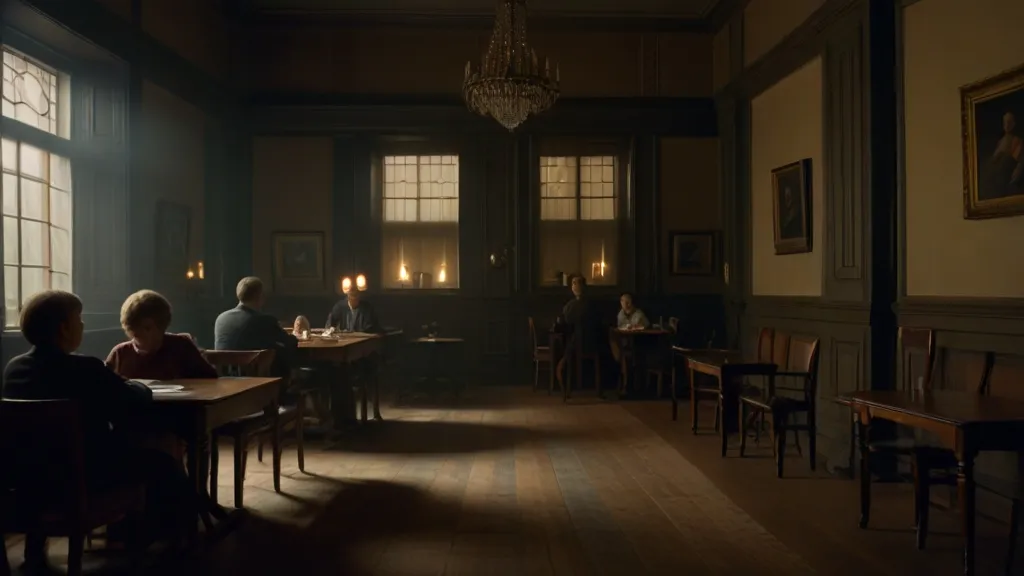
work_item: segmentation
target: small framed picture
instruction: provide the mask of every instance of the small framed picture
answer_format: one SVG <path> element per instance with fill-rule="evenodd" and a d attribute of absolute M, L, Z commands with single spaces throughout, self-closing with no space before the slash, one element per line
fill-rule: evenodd
<path fill-rule="evenodd" d="M 692 231 L 688 232 L 670 232 L 670 270 L 673 275 L 707 276 L 715 274 L 715 255 L 716 233 L 712 231 Z"/>
<path fill-rule="evenodd" d="M 775 254 L 779 255 L 811 252 L 811 159 L 804 159 L 775 169 L 771 171 L 772 180 L 774 235 Z"/>
<path fill-rule="evenodd" d="M 275 291 L 287 293 L 307 293 L 325 290 L 324 232 L 275 232 L 273 236 L 273 275 Z"/>

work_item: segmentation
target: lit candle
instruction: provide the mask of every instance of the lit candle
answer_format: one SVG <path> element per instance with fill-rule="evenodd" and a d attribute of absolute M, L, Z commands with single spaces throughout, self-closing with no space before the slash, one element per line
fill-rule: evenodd
<path fill-rule="evenodd" d="M 365 291 L 367 287 L 367 283 L 366 278 L 363 274 L 359 274 L 356 278 L 356 286 L 359 291 Z"/>
<path fill-rule="evenodd" d="M 192 280 L 195 276 L 195 275 L 194 271 L 190 268 L 189 268 L 186 273 L 186 277 L 188 280 Z"/>
<path fill-rule="evenodd" d="M 351 290 L 351 286 L 352 282 L 349 278 L 346 277 L 341 280 L 341 289 L 343 293 L 347 294 Z"/>
<path fill-rule="evenodd" d="M 399 280 L 404 282 L 409 280 L 409 274 L 407 266 L 403 264 L 400 266 L 399 275 Z"/>
<path fill-rule="evenodd" d="M 438 283 L 442 284 L 446 283 L 446 265 L 442 264 L 438 274 Z"/>
<path fill-rule="evenodd" d="M 199 261 L 197 265 L 198 271 L 198 277 L 199 279 L 203 279 L 205 278 L 204 269 L 204 265 L 202 261 Z"/>

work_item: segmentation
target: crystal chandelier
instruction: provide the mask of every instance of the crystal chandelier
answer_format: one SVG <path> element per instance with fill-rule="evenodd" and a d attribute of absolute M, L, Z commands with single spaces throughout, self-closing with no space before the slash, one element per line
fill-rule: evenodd
<path fill-rule="evenodd" d="M 556 64 L 553 76 L 549 62 L 546 58 L 541 68 L 536 53 L 527 45 L 527 17 L 526 0 L 499 0 L 495 23 L 488 47 L 478 70 L 474 70 L 471 62 L 467 62 L 463 87 L 464 96 L 469 108 L 479 114 L 492 117 L 508 129 L 512 131 L 530 116 L 549 109 L 559 96 L 559 71 Z"/>

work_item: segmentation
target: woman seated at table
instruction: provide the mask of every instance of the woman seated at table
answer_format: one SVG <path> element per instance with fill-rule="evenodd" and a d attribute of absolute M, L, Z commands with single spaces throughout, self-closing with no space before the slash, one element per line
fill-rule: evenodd
<path fill-rule="evenodd" d="M 203 356 L 190 335 L 167 333 L 172 317 L 171 305 L 165 297 L 152 290 L 143 290 L 130 295 L 122 305 L 120 317 L 122 327 L 129 340 L 115 346 L 107 357 L 106 364 L 121 376 L 131 379 L 147 379 L 164 380 L 198 378 L 217 378 L 217 371 Z"/>

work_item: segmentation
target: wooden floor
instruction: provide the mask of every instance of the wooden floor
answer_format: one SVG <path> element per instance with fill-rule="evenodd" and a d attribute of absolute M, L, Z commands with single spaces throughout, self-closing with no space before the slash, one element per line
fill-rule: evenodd
<path fill-rule="evenodd" d="M 274 493 L 269 463 L 250 462 L 245 501 L 253 514 L 187 572 L 209 574 L 409 575 L 692 574 L 950 575 L 962 573 L 955 518 L 937 509 L 933 514 L 933 535 L 927 552 L 914 550 L 909 490 L 903 485 L 877 485 L 872 529 L 857 529 L 857 483 L 810 472 L 805 461 L 794 455 L 787 464 L 793 478 L 776 480 L 769 452 L 755 448 L 753 458 L 719 458 L 713 435 L 691 435 L 686 421 L 670 422 L 667 402 L 602 402 L 582 394 L 566 406 L 561 399 L 519 389 L 478 390 L 454 407 L 386 408 L 384 423 L 371 423 L 337 447 L 307 447 L 306 474 L 299 474 L 293 449 L 284 454 L 283 494 Z M 1005 528 L 983 521 L 980 557 L 988 561 L 979 574 L 995 574 L 1005 549 Z M 220 476 L 222 501 L 231 497 L 231 458 L 225 456 Z M 21 547 L 14 544 L 9 554 L 16 565 Z M 56 561 L 63 545 L 50 549 Z"/>

